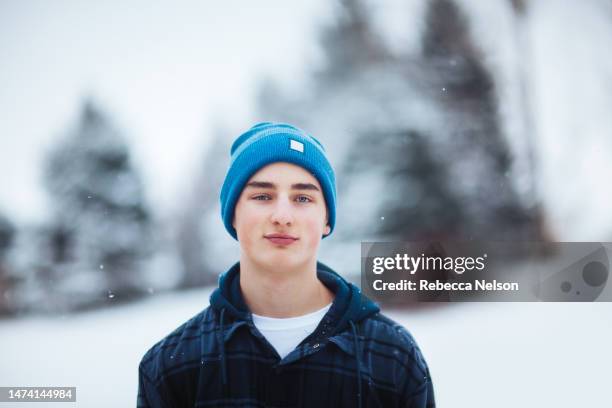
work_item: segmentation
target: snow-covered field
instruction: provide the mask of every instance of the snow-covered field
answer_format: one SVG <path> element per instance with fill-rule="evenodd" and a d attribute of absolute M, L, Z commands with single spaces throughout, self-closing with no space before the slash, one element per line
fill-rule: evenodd
<path fill-rule="evenodd" d="M 612 407 L 612 397 L 609 390 L 612 365 L 612 303 L 463 303 L 442 306 L 423 311 L 409 312 L 389 311 L 388 315 L 404 324 L 415 336 L 430 366 L 440 407 Z M 139 360 L 148 348 L 177 326 L 198 312 L 208 304 L 210 289 L 157 295 L 140 303 L 61 317 L 34 317 L 17 320 L 0 320 L 0 386 L 77 386 L 77 403 L 53 403 L 53 407 L 73 407 L 102 408 L 135 406 L 137 389 L 137 368 Z M 0 407 L 41 407 L 49 403 L 0 403 Z"/>

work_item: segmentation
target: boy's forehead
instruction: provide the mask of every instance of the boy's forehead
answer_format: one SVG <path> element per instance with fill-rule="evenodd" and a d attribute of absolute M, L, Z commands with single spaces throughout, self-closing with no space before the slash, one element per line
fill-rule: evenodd
<path fill-rule="evenodd" d="M 270 182 L 276 184 L 288 184 L 303 183 L 307 182 L 315 184 L 318 187 L 320 187 L 318 180 L 307 170 L 299 166 L 289 163 L 281 162 L 277 162 L 265 166 L 252 175 L 248 182 L 254 181 L 261 182 Z"/>

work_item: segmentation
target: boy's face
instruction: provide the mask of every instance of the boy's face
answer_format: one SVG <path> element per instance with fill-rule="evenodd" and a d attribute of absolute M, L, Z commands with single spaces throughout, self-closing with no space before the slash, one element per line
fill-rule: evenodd
<path fill-rule="evenodd" d="M 315 177 L 303 168 L 289 163 L 279 162 L 265 166 L 251 177 L 243 190 L 235 208 L 233 225 L 236 230 L 243 255 L 248 257 L 250 261 L 263 267 L 293 268 L 305 265 L 314 260 L 322 237 L 330 232 L 330 228 L 327 224 L 327 210 L 321 186 Z"/>

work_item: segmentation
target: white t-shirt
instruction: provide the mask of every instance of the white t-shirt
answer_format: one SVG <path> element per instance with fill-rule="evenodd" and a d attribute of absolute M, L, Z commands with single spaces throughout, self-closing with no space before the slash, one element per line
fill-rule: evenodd
<path fill-rule="evenodd" d="M 282 359 L 292 351 L 293 351 L 300 342 L 313 332 L 320 322 L 331 306 L 331 303 L 319 310 L 302 316 L 287 318 L 274 318 L 252 314 L 254 324 L 267 340 L 276 350 Z"/>

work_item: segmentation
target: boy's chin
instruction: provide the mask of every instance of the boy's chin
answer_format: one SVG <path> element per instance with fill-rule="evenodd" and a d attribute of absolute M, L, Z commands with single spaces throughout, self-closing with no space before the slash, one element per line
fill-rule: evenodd
<path fill-rule="evenodd" d="M 286 271 L 303 267 L 304 265 L 308 263 L 307 260 L 295 256 L 295 254 L 285 253 L 287 254 L 276 254 L 261 260 L 261 263 L 265 265 L 266 269 L 277 269 L 280 271 Z"/>

